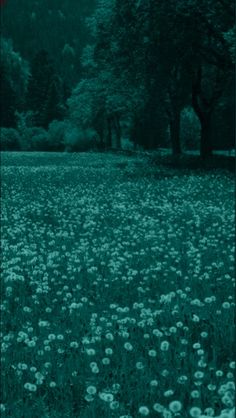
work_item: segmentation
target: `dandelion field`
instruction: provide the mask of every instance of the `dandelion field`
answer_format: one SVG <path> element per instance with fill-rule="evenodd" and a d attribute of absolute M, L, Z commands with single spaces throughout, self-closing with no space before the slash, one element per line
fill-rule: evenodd
<path fill-rule="evenodd" d="M 195 418 L 208 416 L 226 418 L 234 418 L 235 363 L 233 346 L 234 340 L 234 184 L 232 176 L 221 171 L 179 173 L 169 169 L 164 170 L 148 165 L 144 159 L 117 155 L 88 153 L 77 155 L 3 153 L 2 158 L 1 180 L 2 186 L 1 222 L 2 236 L 1 313 L 1 416 L 15 418 L 115 418 L 164 417 Z"/>

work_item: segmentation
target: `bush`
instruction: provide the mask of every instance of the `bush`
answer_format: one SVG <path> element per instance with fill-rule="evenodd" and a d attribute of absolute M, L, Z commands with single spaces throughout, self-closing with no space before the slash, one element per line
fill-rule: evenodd
<path fill-rule="evenodd" d="M 64 139 L 65 141 L 65 133 L 68 128 L 68 121 L 62 121 L 54 120 L 54 121 L 50 123 L 48 130 L 48 138 L 50 146 L 50 149 L 54 151 L 63 151 L 65 148 Z"/>
<path fill-rule="evenodd" d="M 47 131 L 42 128 L 34 127 L 29 127 L 22 130 L 21 134 L 20 147 L 22 151 L 50 151 L 50 146 L 49 139 Z"/>
<path fill-rule="evenodd" d="M 123 150 L 132 151 L 134 150 L 134 143 L 127 138 L 123 138 L 121 141 L 122 148 Z"/>
<path fill-rule="evenodd" d="M 16 129 L 12 128 L 1 128 L 0 133 L 0 139 L 1 151 L 16 151 L 20 150 L 21 137 L 19 133 Z"/>
<path fill-rule="evenodd" d="M 65 150 L 69 152 L 83 152 L 99 148 L 99 137 L 95 130 L 91 128 L 88 128 L 84 129 L 74 126 L 69 123 L 66 127 L 66 129 L 64 139 Z"/>

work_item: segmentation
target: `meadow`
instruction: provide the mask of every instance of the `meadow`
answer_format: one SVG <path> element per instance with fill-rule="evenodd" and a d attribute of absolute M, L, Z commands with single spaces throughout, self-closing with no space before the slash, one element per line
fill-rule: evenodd
<path fill-rule="evenodd" d="M 187 172 L 153 166 L 143 158 L 102 153 L 66 154 L 3 153 L 1 173 L 2 203 L 1 219 L 2 241 L 1 323 L 1 417 L 17 418 L 171 418 L 234 417 L 235 376 L 234 337 L 234 180 L 231 174 L 220 170 Z"/>

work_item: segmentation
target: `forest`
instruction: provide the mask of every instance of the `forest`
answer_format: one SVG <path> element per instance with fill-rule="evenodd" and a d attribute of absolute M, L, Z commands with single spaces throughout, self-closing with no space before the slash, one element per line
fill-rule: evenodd
<path fill-rule="evenodd" d="M 235 81 L 234 72 L 236 39 L 235 35 L 234 4 L 232 0 L 149 0 L 40 0 L 24 0 L 20 1 L 6 0 L 1 7 L 1 71 L 0 75 L 1 131 L 1 149 L 16 151 L 78 151 L 116 149 L 153 150 L 169 148 L 175 156 L 187 151 L 198 150 L 203 158 L 211 156 L 214 150 L 231 150 L 234 146 Z"/>

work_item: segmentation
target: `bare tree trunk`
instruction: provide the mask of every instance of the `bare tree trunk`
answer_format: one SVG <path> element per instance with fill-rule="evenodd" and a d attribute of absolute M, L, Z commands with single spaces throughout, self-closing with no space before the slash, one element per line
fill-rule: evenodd
<path fill-rule="evenodd" d="M 175 115 L 172 116 L 170 122 L 170 135 L 172 148 L 172 152 L 173 156 L 177 156 L 181 154 L 181 148 L 180 129 L 180 112 L 178 111 L 176 111 Z"/>
<path fill-rule="evenodd" d="M 200 149 L 200 154 L 202 158 L 206 158 L 212 156 L 212 151 L 211 131 L 211 114 L 207 115 L 206 114 L 205 118 L 201 118 L 200 122 L 201 124 L 201 130 Z"/>
<path fill-rule="evenodd" d="M 113 120 L 114 122 L 114 127 L 116 142 L 115 144 L 116 148 L 121 149 L 121 130 L 119 118 L 117 115 L 116 118 L 115 116 Z"/>
<path fill-rule="evenodd" d="M 212 138 L 212 126 L 211 121 L 214 108 L 222 94 L 224 86 L 221 82 L 222 73 L 218 72 L 216 73 L 216 77 L 214 85 L 212 90 L 212 94 L 210 99 L 205 97 L 202 86 L 203 72 L 202 64 L 200 65 L 193 79 L 192 88 L 192 104 L 193 108 L 199 119 L 201 126 L 200 154 L 202 158 L 206 158 L 211 156 L 213 151 Z"/>
<path fill-rule="evenodd" d="M 112 146 L 112 122 L 110 117 L 108 117 L 107 120 L 107 139 L 106 144 L 108 148 L 111 148 Z"/>

